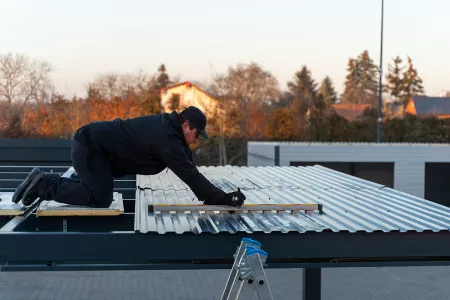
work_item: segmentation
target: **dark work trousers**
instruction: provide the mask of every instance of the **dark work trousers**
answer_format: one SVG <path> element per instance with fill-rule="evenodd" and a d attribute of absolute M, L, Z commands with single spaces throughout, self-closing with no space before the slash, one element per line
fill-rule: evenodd
<path fill-rule="evenodd" d="M 41 197 L 45 200 L 53 200 L 60 203 L 93 207 L 107 208 L 111 205 L 113 198 L 113 193 L 114 181 L 110 164 L 108 158 L 104 155 L 90 149 L 82 142 L 73 138 L 71 156 L 73 166 L 81 180 L 70 178 L 60 177 L 58 178 L 47 176 L 45 182 L 40 189 Z"/>

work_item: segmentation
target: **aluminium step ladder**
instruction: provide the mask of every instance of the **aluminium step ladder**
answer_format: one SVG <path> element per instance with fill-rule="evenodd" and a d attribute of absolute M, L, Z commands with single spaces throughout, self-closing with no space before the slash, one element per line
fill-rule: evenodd
<path fill-rule="evenodd" d="M 261 243 L 248 238 L 243 238 L 234 256 L 235 258 L 232 268 L 220 300 L 234 300 L 238 299 L 247 300 L 251 300 L 256 291 L 259 300 L 273 300 L 272 294 L 263 268 L 267 258 L 267 253 L 261 249 Z"/>

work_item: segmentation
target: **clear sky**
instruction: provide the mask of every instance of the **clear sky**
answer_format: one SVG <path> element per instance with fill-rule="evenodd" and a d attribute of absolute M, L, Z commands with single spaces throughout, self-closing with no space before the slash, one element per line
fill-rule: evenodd
<path fill-rule="evenodd" d="M 339 92 L 342 92 L 348 58 L 357 56 L 366 48 L 377 65 L 379 65 L 381 0 L 267 0 L 217 1 L 195 0 L 188 1 L 110 0 L 0 0 L 0 53 L 17 52 L 49 61 L 57 68 L 52 77 L 61 93 L 84 96 L 86 82 L 105 72 L 137 72 L 138 68 L 150 73 L 156 72 L 159 65 L 165 63 L 170 75 L 178 75 L 184 80 L 209 80 L 213 72 L 225 72 L 228 66 L 240 63 L 256 62 L 276 76 L 282 89 L 286 89 L 286 82 L 305 64 L 311 69 L 313 78 L 320 82 L 326 74 L 330 76 Z M 384 67 L 386 72 L 387 62 L 397 55 L 405 58 L 410 55 L 424 81 L 424 86 L 428 95 L 438 95 L 442 90 L 450 88 L 450 0 L 385 0 L 384 47 Z"/>

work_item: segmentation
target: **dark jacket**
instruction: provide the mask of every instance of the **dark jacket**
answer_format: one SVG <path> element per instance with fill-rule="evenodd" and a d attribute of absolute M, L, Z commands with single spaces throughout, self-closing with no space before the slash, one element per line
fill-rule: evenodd
<path fill-rule="evenodd" d="M 153 175 L 162 172 L 166 167 L 170 169 L 183 181 L 188 185 L 200 201 L 207 199 L 218 199 L 225 193 L 214 185 L 199 172 L 192 158 L 192 153 L 188 144 L 186 143 L 177 112 L 126 119 L 117 119 L 110 121 L 93 122 L 82 127 L 79 134 L 88 137 L 90 148 L 97 152 L 107 156 L 110 159 L 114 177 L 119 177 L 131 174 Z"/>

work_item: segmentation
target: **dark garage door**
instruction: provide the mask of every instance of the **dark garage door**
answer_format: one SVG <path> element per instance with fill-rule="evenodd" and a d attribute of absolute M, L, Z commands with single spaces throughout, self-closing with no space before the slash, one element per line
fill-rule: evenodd
<path fill-rule="evenodd" d="M 425 163 L 425 199 L 450 207 L 450 163 Z"/>
<path fill-rule="evenodd" d="M 344 173 L 373 182 L 384 185 L 393 189 L 394 185 L 394 163 L 388 162 L 379 163 L 377 162 L 291 162 L 290 165 L 293 166 L 306 166 L 319 165 Z"/>

